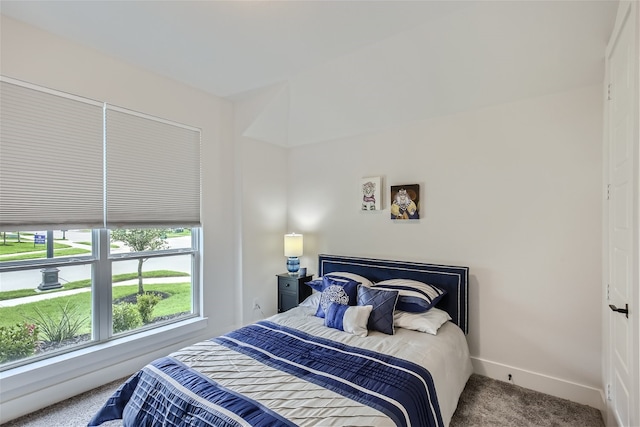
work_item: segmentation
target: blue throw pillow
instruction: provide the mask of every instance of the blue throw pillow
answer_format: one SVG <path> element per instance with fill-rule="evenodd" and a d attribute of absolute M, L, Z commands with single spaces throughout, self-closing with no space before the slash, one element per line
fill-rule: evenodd
<path fill-rule="evenodd" d="M 318 292 L 322 292 L 323 288 L 323 283 L 324 283 L 322 278 L 318 278 L 320 279 L 316 279 L 306 282 L 305 283 L 305 284 Z"/>
<path fill-rule="evenodd" d="M 398 301 L 396 305 L 396 309 L 408 312 L 418 313 L 427 311 L 438 303 L 446 293 L 446 291 L 435 286 L 409 279 L 391 279 L 375 283 L 374 288 L 390 289 L 399 291 Z"/>
<path fill-rule="evenodd" d="M 400 291 L 394 290 L 378 289 L 361 286 L 358 289 L 358 306 L 372 305 L 373 309 L 369 318 L 368 325 L 368 330 L 376 330 L 390 335 L 394 335 L 394 312 Z"/>
<path fill-rule="evenodd" d="M 355 306 L 357 301 L 357 293 L 358 283 L 354 281 L 350 280 L 333 277 L 324 276 L 323 279 L 323 285 L 320 302 L 315 315 L 324 319 L 326 310 L 330 303 L 335 303 L 345 305 Z"/>
<path fill-rule="evenodd" d="M 324 322 L 325 326 L 347 332 L 364 338 L 368 335 L 367 322 L 373 307 L 371 305 L 361 306 L 348 306 L 335 303 L 330 303 L 327 308 Z"/>

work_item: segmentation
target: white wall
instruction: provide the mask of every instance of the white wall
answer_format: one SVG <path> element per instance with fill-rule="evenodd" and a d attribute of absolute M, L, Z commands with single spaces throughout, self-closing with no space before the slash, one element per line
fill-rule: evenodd
<path fill-rule="evenodd" d="M 476 371 L 504 380 L 512 372 L 515 383 L 601 408 L 601 312 L 600 308 L 601 246 L 601 174 L 602 103 L 600 87 L 589 87 L 578 90 L 430 120 L 385 132 L 292 148 L 289 153 L 289 225 L 305 235 L 305 255 L 302 262 L 317 271 L 315 255 L 323 253 L 406 259 L 470 266 L 470 332 L 468 340 Z M 389 216 L 389 185 L 420 183 L 422 217 L 416 221 L 390 221 Z M 370 213 L 359 211 L 359 181 L 365 176 L 383 176 L 384 212 Z"/>
<path fill-rule="evenodd" d="M 242 184 L 243 205 L 242 210 L 242 290 L 243 323 L 255 321 L 277 312 L 277 285 L 276 274 L 286 272 L 286 259 L 283 254 L 283 236 L 286 231 L 287 189 L 286 149 L 267 143 L 243 138 L 241 141 L 243 177 Z M 254 300 L 258 301 L 261 309 L 253 309 Z"/>
<path fill-rule="evenodd" d="M 148 347 L 146 356 L 137 358 L 131 353 L 131 362 L 104 369 L 93 368 L 93 372 L 81 376 L 78 368 L 73 380 L 57 373 L 60 378 L 49 380 L 42 379 L 42 390 L 34 391 L 23 399 L 2 403 L 2 419 L 6 420 L 86 390 L 132 372 L 150 360 L 199 337 L 208 338 L 230 330 L 238 324 L 235 317 L 239 285 L 237 281 L 235 249 L 238 241 L 235 224 L 240 220 L 232 210 L 221 208 L 230 196 L 229 189 L 234 187 L 233 107 L 231 103 L 176 82 L 131 66 L 2 16 L 1 25 L 1 56 L 0 71 L 2 75 L 165 118 L 197 127 L 202 128 L 202 195 L 203 251 L 204 256 L 203 269 L 203 314 L 208 317 L 208 325 L 197 334 L 186 335 L 164 343 L 165 349 L 152 353 L 158 348 Z M 3 393 L 8 384 L 3 377 Z"/>
<path fill-rule="evenodd" d="M 265 106 L 270 105 L 281 96 L 283 85 L 276 85 L 234 96 L 234 136 L 236 151 L 234 170 L 235 174 L 235 193 L 240 196 L 233 212 L 241 219 L 239 234 L 240 242 L 237 254 L 239 262 L 238 274 L 242 285 L 239 296 L 240 304 L 238 312 L 241 316 L 240 322 L 244 324 L 255 321 L 277 312 L 276 283 L 276 274 L 286 271 L 284 267 L 286 260 L 283 254 L 283 236 L 286 232 L 287 210 L 287 149 L 283 147 L 286 137 L 286 120 L 272 116 L 264 117 Z M 266 132 L 274 137 L 269 143 L 253 139 L 246 135 L 251 135 L 256 126 L 273 128 L 273 132 Z M 259 309 L 254 308 L 254 301 L 259 305 Z"/>

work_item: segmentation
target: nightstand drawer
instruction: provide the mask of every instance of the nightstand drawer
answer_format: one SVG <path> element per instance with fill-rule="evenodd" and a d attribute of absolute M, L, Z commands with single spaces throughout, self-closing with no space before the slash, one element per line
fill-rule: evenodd
<path fill-rule="evenodd" d="M 279 280 L 278 285 L 278 290 L 281 291 L 286 291 L 295 292 L 298 284 L 298 280 Z"/>

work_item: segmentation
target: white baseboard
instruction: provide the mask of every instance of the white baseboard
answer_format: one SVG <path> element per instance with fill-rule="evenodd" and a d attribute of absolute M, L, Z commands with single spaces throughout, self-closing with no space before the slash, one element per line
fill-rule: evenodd
<path fill-rule="evenodd" d="M 605 408 L 604 395 L 604 391 L 600 389 L 584 385 L 538 373 L 491 361 L 486 360 L 476 357 L 471 357 L 474 373 L 507 382 L 509 374 L 512 374 L 512 383 L 522 387 L 582 404 L 598 409 L 602 412 Z"/>

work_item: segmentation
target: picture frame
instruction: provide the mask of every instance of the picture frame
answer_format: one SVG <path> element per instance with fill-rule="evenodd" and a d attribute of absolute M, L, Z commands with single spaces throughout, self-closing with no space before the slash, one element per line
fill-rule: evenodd
<path fill-rule="evenodd" d="M 420 201 L 420 197 L 419 184 L 410 184 L 406 185 L 395 185 L 390 187 L 390 216 L 392 220 L 414 220 L 419 219 Z"/>
<path fill-rule="evenodd" d="M 365 212 L 380 211 L 382 206 L 381 181 L 381 177 L 377 176 L 378 177 L 367 177 L 361 179 L 359 192 L 360 196 L 359 199 L 360 209 Z"/>

